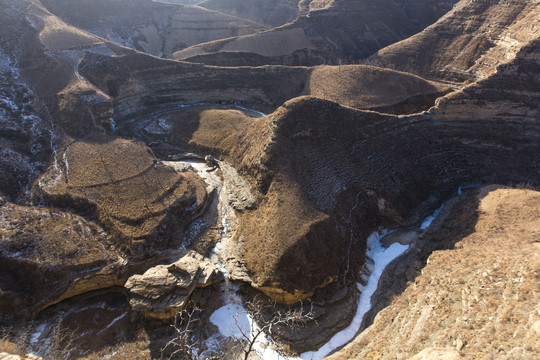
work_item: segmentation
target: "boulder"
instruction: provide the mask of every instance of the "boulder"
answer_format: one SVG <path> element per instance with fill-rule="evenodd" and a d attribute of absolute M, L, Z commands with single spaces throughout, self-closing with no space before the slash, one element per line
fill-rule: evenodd
<path fill-rule="evenodd" d="M 144 274 L 131 276 L 125 284 L 130 293 L 130 303 L 133 310 L 143 313 L 146 317 L 164 319 L 173 317 L 175 313 L 186 305 L 194 289 L 198 287 L 207 287 L 223 281 L 223 275 L 212 261 L 193 251 L 186 251 L 178 261 L 168 265 L 158 265 L 147 270 Z"/>

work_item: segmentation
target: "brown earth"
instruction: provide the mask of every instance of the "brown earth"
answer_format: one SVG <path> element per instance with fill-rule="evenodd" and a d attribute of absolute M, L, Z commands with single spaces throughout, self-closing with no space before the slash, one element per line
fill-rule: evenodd
<path fill-rule="evenodd" d="M 95 289 L 122 284 L 119 273 L 122 263 L 120 252 L 115 249 L 114 242 L 102 228 L 79 216 L 57 210 L 33 207 L 25 207 L 6 202 L 0 208 L 0 255 L 2 265 L 0 287 L 0 321 L 4 323 L 9 319 L 25 319 L 33 317 L 41 310 L 66 298 Z"/>
<path fill-rule="evenodd" d="M 349 345 L 328 359 L 361 359 L 366 358 L 389 359 L 409 359 L 423 351 L 423 355 L 431 351 L 433 358 L 468 358 L 535 359 L 540 351 L 539 333 L 540 315 L 538 311 L 540 283 L 538 278 L 540 259 L 540 224 L 538 214 L 540 210 L 540 193 L 533 190 L 490 186 L 462 197 L 453 208 L 439 227 L 428 232 L 422 241 L 427 244 L 439 244 L 448 248 L 433 252 L 427 260 L 427 264 L 415 278 L 410 279 L 404 292 L 396 294 L 390 305 L 376 316 L 373 325 L 364 331 Z"/>
<path fill-rule="evenodd" d="M 370 55 L 383 47 L 410 36 L 426 27 L 451 8 L 453 1 L 425 0 L 425 7 L 430 9 L 433 13 L 428 15 L 414 6 L 409 6 L 407 1 L 397 1 L 389 0 L 373 2 L 365 1 L 343 0 L 345 1 L 315 2 L 311 10 L 291 23 L 263 32 L 197 45 L 174 53 L 173 58 L 183 60 L 197 56 L 198 61 L 205 62 L 204 56 L 209 55 L 212 64 L 219 65 L 215 60 L 224 59 L 225 64 L 233 64 L 228 55 L 235 57 L 234 53 L 252 53 L 265 57 L 286 57 L 280 64 L 301 65 L 350 63 Z M 315 57 L 295 56 L 296 62 L 292 63 L 289 57 L 307 49 L 315 51 Z M 252 60 L 263 61 L 249 65 L 262 65 L 267 63 L 264 59 L 251 57 Z M 240 57 L 240 61 L 247 65 L 246 60 Z M 221 57 L 215 58 L 215 53 L 221 53 Z"/>
<path fill-rule="evenodd" d="M 540 31 L 535 22 L 540 16 L 540 4 L 535 1 L 522 0 L 510 1 L 486 1 L 460 0 L 451 11 L 434 24 L 416 35 L 382 49 L 365 62 L 374 65 L 408 72 L 429 78 L 442 79 L 453 81 L 472 81 L 493 74 L 499 65 L 512 61 L 523 47 L 538 39 Z"/>
<path fill-rule="evenodd" d="M 430 108 L 433 104 L 435 99 L 450 91 L 446 85 L 429 82 L 419 77 L 414 77 L 407 73 L 393 72 L 381 68 L 347 65 L 343 66 L 322 66 L 314 68 L 305 89 L 304 94 L 314 96 L 339 103 L 343 105 L 359 109 L 373 109 L 381 112 L 402 114 L 419 112 Z"/>
<path fill-rule="evenodd" d="M 119 237 L 119 245 L 137 255 L 155 248 L 164 248 L 181 241 L 183 229 L 204 209 L 206 201 L 206 186 L 198 177 L 191 173 L 179 173 L 157 161 L 149 149 L 142 144 L 124 139 L 102 137 L 84 141 L 72 141 L 59 151 L 55 162 L 38 181 L 38 192 L 48 201 L 58 206 L 69 207 L 86 214 L 97 221 L 110 232 Z"/>
<path fill-rule="evenodd" d="M 6 0 L 1 7 L 1 28 L 10 38 L 1 44 L 0 74 L 10 85 L 1 89 L 0 109 L 2 153 L 0 191 L 2 209 L 18 207 L 8 200 L 32 205 L 5 215 L 10 251 L 0 253 L 15 268 L 6 279 L 5 301 L 36 310 L 65 298 L 59 306 L 69 307 L 76 295 L 118 284 L 162 261 L 170 246 L 179 244 L 185 227 L 206 208 L 206 185 L 188 170 L 180 174 L 158 161 L 146 145 L 119 137 L 139 138 L 165 157 L 187 151 L 210 153 L 232 164 L 249 182 L 257 200 L 239 210 L 239 229 L 233 240 L 244 250 L 238 262 L 245 263 L 252 279 L 243 278 L 276 300 L 289 303 L 312 296 L 322 305 L 356 281 L 365 258 L 365 237 L 381 227 L 412 226 L 455 192 L 458 186 L 492 183 L 538 183 L 540 76 L 538 35 L 534 23 L 538 10 L 535 2 L 460 2 L 452 13 L 399 47 L 409 55 L 410 69 L 393 66 L 398 56 L 388 57 L 388 66 L 445 81 L 472 81 L 456 91 L 435 99 L 451 88 L 409 74 L 367 66 L 309 67 L 270 66 L 225 68 L 160 59 L 131 50 L 72 26 L 47 11 L 37 0 Z M 302 16 L 295 22 L 270 31 L 201 45 L 205 55 L 238 49 L 260 56 L 288 57 L 292 64 L 299 50 L 301 61 L 353 62 L 426 26 L 452 5 L 452 1 L 412 1 L 357 2 L 345 1 L 300 3 Z M 84 270 L 91 275 L 80 280 L 76 271 L 64 279 L 64 268 L 55 268 L 47 277 L 58 288 L 49 295 L 24 274 L 34 274 L 48 268 L 35 257 L 17 257 L 26 245 L 55 247 L 47 236 L 63 227 L 77 234 L 80 219 L 82 228 L 103 229 L 104 237 L 88 239 L 89 259 L 67 245 L 64 250 L 81 257 Z M 159 341 L 151 339 L 164 325 L 146 328 L 129 325 L 125 303 L 91 326 L 119 332 L 114 345 L 119 349 L 125 341 L 133 354 L 143 348 L 144 356 L 159 357 Z M 406 357 L 431 353 L 467 351 L 473 330 L 456 335 L 455 351 L 446 349 L 451 343 L 423 343 L 422 320 L 417 327 L 411 319 L 412 343 L 405 346 Z M 413 264 L 403 263 L 396 267 L 402 275 L 378 297 L 384 302 L 400 294 L 404 283 L 422 267 L 422 255 L 449 245 L 445 242 L 423 248 Z M 95 256 L 100 266 L 90 267 L 98 247 L 110 241 L 113 255 Z M 468 271 L 481 280 L 483 276 L 471 261 L 464 270 L 453 269 L 457 278 Z M 87 346 L 104 355 L 108 340 L 100 334 L 99 345 Z M 109 323 L 120 316 L 131 337 Z M 235 104 L 270 113 L 260 119 Z M 118 256 L 129 256 L 127 267 L 113 268 Z M 448 224 L 466 231 L 469 224 L 461 218 Z M 63 207 L 45 214 L 34 205 Z M 14 227 L 32 227 L 33 236 L 16 232 Z M 370 60 L 375 63 L 394 50 L 392 46 Z M 470 248 L 489 255 L 485 241 Z M 282 44 L 280 35 L 302 35 Z M 437 298 L 422 317 L 430 320 Z M 503 353 L 516 343 L 509 340 L 501 345 Z M 66 258 L 62 248 L 49 261 Z M 486 284 L 473 281 L 472 294 Z M 488 22 L 504 27 L 488 32 Z M 527 298 L 513 308 L 530 307 Z M 472 327 L 492 332 L 477 321 Z M 453 286 L 453 276 L 440 280 Z M 464 53 L 458 55 L 458 48 L 467 42 Z M 526 345 L 516 358 L 530 351 Z M 51 212 L 69 220 L 53 219 Z M 511 335 L 526 337 L 521 329 Z M 35 217 L 47 226 L 35 225 Z"/>
<path fill-rule="evenodd" d="M 84 0 L 73 1 L 65 0 L 45 0 L 41 2 L 50 11 L 68 23 L 98 36 L 112 40 L 122 45 L 160 57 L 167 57 L 174 52 L 193 45 L 219 39 L 245 35 L 267 29 L 265 25 L 248 19 L 197 6 L 137 0 L 96 1 Z"/>

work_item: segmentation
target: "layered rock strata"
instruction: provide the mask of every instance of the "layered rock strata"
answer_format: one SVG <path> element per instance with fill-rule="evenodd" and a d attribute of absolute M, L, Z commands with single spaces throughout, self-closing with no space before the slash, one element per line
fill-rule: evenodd
<path fill-rule="evenodd" d="M 219 39 L 245 35 L 267 29 L 267 26 L 250 20 L 197 6 L 139 0 L 119 1 L 87 1 L 45 0 L 41 2 L 53 13 L 68 23 L 98 36 L 114 41 L 119 44 L 160 57 L 168 57 L 174 52 L 193 45 Z"/>
<path fill-rule="evenodd" d="M 450 212 L 441 226 L 426 234 L 422 242 L 445 246 L 427 257 L 427 265 L 410 280 L 404 292 L 395 295 L 390 305 L 376 316 L 373 324 L 344 349 L 329 357 L 329 359 L 360 359 L 364 358 L 403 359 L 437 358 L 452 359 L 492 357 L 530 359 L 535 358 L 539 350 L 540 316 L 538 312 L 539 290 L 538 274 L 540 261 L 540 225 L 537 214 L 540 209 L 540 193 L 534 190 L 501 188 L 491 186 L 462 197 Z"/>
<path fill-rule="evenodd" d="M 188 251 L 180 257 L 178 261 L 168 265 L 158 265 L 147 270 L 144 274 L 131 276 L 124 286 L 130 291 L 130 305 L 134 311 L 142 312 L 146 317 L 165 319 L 173 318 L 177 312 L 185 306 L 195 288 L 207 287 L 223 281 L 223 275 L 213 262 L 194 251 Z"/>
<path fill-rule="evenodd" d="M 368 59 L 368 64 L 405 71 L 427 77 L 461 82 L 479 79 L 494 73 L 499 65 L 512 61 L 521 50 L 539 37 L 540 31 L 535 22 L 540 16 L 540 5 L 535 1 L 522 0 L 514 1 L 488 1 L 460 0 L 451 11 L 434 24 L 418 34 L 407 39 L 384 48 Z"/>
<path fill-rule="evenodd" d="M 92 141 L 74 141 L 66 145 L 57 157 L 55 162 L 39 180 L 37 185 L 39 193 L 49 202 L 58 206 L 72 208 L 96 220 L 111 233 L 117 237 L 119 246 L 135 255 L 141 255 L 150 252 L 154 249 L 163 249 L 181 241 L 183 230 L 204 208 L 207 199 L 204 182 L 192 173 L 179 173 L 157 161 L 147 147 L 136 142 L 115 138 L 97 138 Z"/>
<path fill-rule="evenodd" d="M 66 298 L 94 290 L 123 284 L 121 270 L 126 262 L 121 256 L 113 241 L 102 228 L 81 217 L 62 211 L 42 208 L 21 206 L 7 202 L 0 206 L 0 258 L 2 265 L 0 273 L 0 321 L 4 322 L 13 319 L 23 319 L 33 317 L 41 310 Z"/>
<path fill-rule="evenodd" d="M 310 11 L 293 22 L 271 30 L 249 35 L 197 45 L 174 53 L 173 58 L 183 60 L 197 56 L 198 61 L 204 62 L 207 55 L 211 64 L 219 65 L 221 60 L 228 65 L 233 65 L 235 57 L 245 65 L 264 65 L 269 59 L 271 63 L 293 65 L 338 64 L 351 62 L 355 60 L 367 57 L 383 47 L 405 38 L 421 30 L 450 9 L 454 1 L 427 1 L 425 5 L 435 13 L 429 16 L 408 6 L 407 2 L 388 0 L 378 2 L 345 0 L 327 2 L 323 4 L 314 5 Z M 253 57 L 252 53 L 261 57 Z"/>

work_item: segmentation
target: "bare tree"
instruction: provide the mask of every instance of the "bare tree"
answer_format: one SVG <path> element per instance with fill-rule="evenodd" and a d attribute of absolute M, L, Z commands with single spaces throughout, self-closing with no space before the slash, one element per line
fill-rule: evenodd
<path fill-rule="evenodd" d="M 261 336 L 269 335 L 267 340 L 273 345 L 275 351 L 282 356 L 286 356 L 284 349 L 274 342 L 279 336 L 279 327 L 293 328 L 304 327 L 310 322 L 316 322 L 312 304 L 307 312 L 303 304 L 294 308 L 290 307 L 286 310 L 277 310 L 276 302 L 266 302 L 257 295 L 253 300 L 247 301 L 245 305 L 246 310 L 246 314 L 252 321 L 249 332 L 243 329 L 237 316 L 235 323 L 242 337 L 240 340 L 246 343 L 243 353 L 244 360 L 247 360 L 249 356 L 253 351 L 256 343 L 261 340 Z"/>
<path fill-rule="evenodd" d="M 193 334 L 196 324 L 199 320 L 198 315 L 202 310 L 196 306 L 190 309 L 182 309 L 176 313 L 173 328 L 175 330 L 176 336 L 165 345 L 161 350 L 161 359 L 163 360 L 164 354 L 167 348 L 171 347 L 176 348 L 167 358 L 172 360 L 174 356 L 180 353 L 187 359 L 196 359 L 197 350 L 200 345 L 200 341 L 193 341 Z"/>
<path fill-rule="evenodd" d="M 310 322 L 316 322 L 312 303 L 308 310 L 303 304 L 294 308 L 290 307 L 285 310 L 280 310 L 276 303 L 266 300 L 259 296 L 251 300 L 244 303 L 245 312 L 237 314 L 234 318 L 234 327 L 238 330 L 235 335 L 223 340 L 221 344 L 214 344 L 215 348 L 211 352 L 204 355 L 205 359 L 209 360 L 242 358 L 247 360 L 254 350 L 257 342 L 268 343 L 279 355 L 286 356 L 285 350 L 274 341 L 279 338 L 280 329 L 304 327 Z M 175 356 L 181 356 L 186 359 L 194 360 L 199 358 L 200 354 L 201 341 L 194 339 L 194 334 L 201 310 L 196 307 L 190 310 L 184 309 L 177 312 L 173 327 L 177 335 L 161 349 L 161 359 L 164 359 L 165 350 L 170 347 L 176 349 L 166 358 L 171 359 Z M 244 316 L 250 319 L 248 328 L 242 322 Z"/>

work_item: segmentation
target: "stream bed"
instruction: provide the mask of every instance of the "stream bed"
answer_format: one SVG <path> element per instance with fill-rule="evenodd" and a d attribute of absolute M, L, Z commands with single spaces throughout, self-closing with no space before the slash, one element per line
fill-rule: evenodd
<path fill-rule="evenodd" d="M 361 273 L 368 274 L 364 279 L 365 285 L 357 284 L 360 293 L 356 313 L 349 326 L 333 335 L 331 339 L 317 350 L 305 352 L 296 357 L 286 357 L 274 349 L 273 342 L 268 334 L 262 334 L 255 339 L 254 350 L 261 359 L 268 360 L 320 360 L 353 340 L 361 328 L 365 314 L 371 309 L 371 298 L 377 289 L 382 274 L 389 264 L 409 249 L 410 245 L 403 245 L 397 242 L 392 243 L 386 247 L 383 244 L 383 239 L 388 235 L 401 229 L 394 229 L 390 231 L 373 232 L 367 239 L 366 266 Z M 257 333 L 258 327 L 245 308 L 241 297 L 235 293 L 239 286 L 229 283 L 225 264 L 221 263 L 219 252 L 223 244 L 220 240 L 216 246 L 213 258 L 224 272 L 227 281 L 221 288 L 221 299 L 223 305 L 212 313 L 209 321 L 218 328 L 218 333 L 213 334 L 204 344 L 207 349 L 199 354 L 199 359 L 204 359 L 214 350 L 218 349 L 220 341 L 226 338 L 247 341 L 251 334 Z M 434 213 L 426 217 L 417 229 L 425 230 L 432 224 L 443 208 L 443 203 Z M 227 218 L 234 215 L 234 210 L 221 202 L 222 221 L 224 225 L 230 222 Z M 205 171 L 203 164 L 193 166 L 201 173 Z M 230 239 L 234 235 L 229 232 L 226 237 Z M 221 197 L 222 202 L 227 200 Z M 462 192 L 458 189 L 458 194 Z"/>

